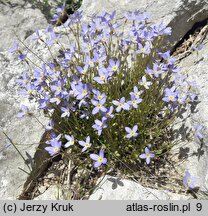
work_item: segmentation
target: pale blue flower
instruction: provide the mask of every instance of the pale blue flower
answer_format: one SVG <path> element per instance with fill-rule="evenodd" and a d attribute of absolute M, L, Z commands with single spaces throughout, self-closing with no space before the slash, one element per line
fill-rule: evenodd
<path fill-rule="evenodd" d="M 99 155 L 95 154 L 90 154 L 90 158 L 95 161 L 94 166 L 96 168 L 102 165 L 102 164 L 106 164 L 107 162 L 107 160 L 104 156 L 104 151 L 101 149 L 99 153 Z"/>
<path fill-rule="evenodd" d="M 145 153 L 140 155 L 139 157 L 142 159 L 146 159 L 146 163 L 149 164 L 150 163 L 150 159 L 154 157 L 156 155 L 154 153 L 150 152 L 150 149 L 149 151 L 148 147 L 145 148 Z"/>

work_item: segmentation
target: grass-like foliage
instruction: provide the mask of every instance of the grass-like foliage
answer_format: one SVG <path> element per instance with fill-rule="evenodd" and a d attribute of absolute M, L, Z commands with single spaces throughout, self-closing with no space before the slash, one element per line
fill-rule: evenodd
<path fill-rule="evenodd" d="M 110 14 L 106 12 L 91 17 L 88 23 L 82 22 L 82 12 L 75 12 L 64 25 L 65 29 L 74 35 L 76 41 L 64 48 L 60 41 L 62 36 L 55 34 L 52 28 L 47 30 L 48 39 L 43 38 L 38 30 L 34 35 L 32 41 L 41 41 L 50 51 L 52 46 L 59 44 L 63 55 L 54 62 L 49 62 L 40 67 L 34 69 L 31 76 L 24 72 L 18 82 L 21 88 L 20 93 L 37 101 L 41 110 L 51 119 L 50 124 L 45 128 L 52 133 L 46 149 L 51 156 L 65 153 L 75 164 L 91 167 L 92 165 L 96 168 L 104 165 L 108 169 L 119 167 L 121 163 L 127 165 L 122 167 L 123 171 L 127 168 L 139 164 L 152 164 L 155 158 L 168 149 L 171 144 L 168 138 L 169 129 L 177 111 L 194 97 L 189 93 L 192 84 L 185 75 L 180 75 L 178 69 L 174 66 L 175 59 L 170 56 L 170 51 L 166 50 L 163 45 L 164 37 L 171 34 L 171 29 L 161 24 L 155 24 L 148 21 L 148 14 L 138 11 L 125 13 L 123 18 L 116 19 L 116 12 Z M 20 59 L 27 64 L 31 64 L 17 43 L 10 51 L 18 54 Z M 23 117 L 28 111 L 27 106 L 22 106 L 22 110 L 17 117 Z M 58 19 L 58 13 L 54 20 Z M 62 8 L 56 11 L 61 12 Z"/>

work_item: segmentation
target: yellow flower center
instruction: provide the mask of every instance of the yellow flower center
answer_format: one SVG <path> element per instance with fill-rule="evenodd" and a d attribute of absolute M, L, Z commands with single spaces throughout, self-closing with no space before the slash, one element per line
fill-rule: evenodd
<path fill-rule="evenodd" d="M 57 90 L 60 91 L 61 89 L 61 87 L 58 87 Z"/>
<path fill-rule="evenodd" d="M 98 162 L 103 162 L 103 158 L 101 157 L 99 157 L 98 160 Z"/>
<path fill-rule="evenodd" d="M 98 104 L 97 107 L 100 108 L 103 106 L 100 104 Z"/>
<path fill-rule="evenodd" d="M 121 103 L 119 103 L 119 106 L 122 107 L 124 105 Z"/>
<path fill-rule="evenodd" d="M 103 80 L 105 79 L 105 76 L 101 76 L 100 79 Z"/>
<path fill-rule="evenodd" d="M 136 103 L 135 99 L 133 102 L 132 100 L 132 104 L 135 105 Z"/>
<path fill-rule="evenodd" d="M 102 98 L 101 94 L 100 96 L 99 94 L 98 99 L 101 100 Z"/>
<path fill-rule="evenodd" d="M 86 74 L 86 70 L 84 70 L 83 69 L 82 74 Z"/>
<path fill-rule="evenodd" d="M 148 154 L 147 152 L 146 157 L 149 158 L 150 156 L 149 152 Z"/>
<path fill-rule="evenodd" d="M 133 131 L 129 133 L 132 135 L 134 135 L 136 133 Z"/>
<path fill-rule="evenodd" d="M 88 63 L 91 65 L 93 65 L 93 62 L 91 61 Z"/>
<path fill-rule="evenodd" d="M 187 182 L 190 183 L 191 183 L 191 179 L 187 179 Z"/>
<path fill-rule="evenodd" d="M 171 94 L 169 97 L 170 100 L 173 100 L 174 98 L 173 94 L 172 96 Z"/>
<path fill-rule="evenodd" d="M 23 80 L 24 83 L 27 83 L 27 80 Z"/>
<path fill-rule="evenodd" d="M 31 94 L 33 92 L 30 90 L 28 90 L 28 94 Z"/>
<path fill-rule="evenodd" d="M 114 71 L 118 70 L 117 69 L 117 66 L 113 66 L 112 69 Z"/>
<path fill-rule="evenodd" d="M 89 143 L 85 143 L 85 147 L 89 147 Z"/>
<path fill-rule="evenodd" d="M 58 147 L 54 147 L 54 150 L 53 148 L 54 152 L 58 152 L 59 150 L 59 148 Z"/>
<path fill-rule="evenodd" d="M 84 91 L 81 93 L 85 95 L 87 92 L 86 90 L 82 90 Z"/>
<path fill-rule="evenodd" d="M 143 49 L 142 47 L 141 52 L 144 53 L 145 51 L 144 47 Z"/>

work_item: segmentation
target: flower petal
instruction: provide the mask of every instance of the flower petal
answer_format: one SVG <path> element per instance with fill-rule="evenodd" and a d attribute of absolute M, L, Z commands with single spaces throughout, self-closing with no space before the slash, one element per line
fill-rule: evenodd
<path fill-rule="evenodd" d="M 125 127 L 125 129 L 127 133 L 131 133 L 132 129 L 128 127 Z"/>
<path fill-rule="evenodd" d="M 99 155 L 95 154 L 90 154 L 90 158 L 93 160 L 97 161 L 99 157 Z"/>
<path fill-rule="evenodd" d="M 100 148 L 99 156 L 103 158 L 104 156 L 104 151 L 101 149 Z"/>
<path fill-rule="evenodd" d="M 150 162 L 150 157 L 147 157 L 146 159 L 146 163 L 149 164 Z"/>
<path fill-rule="evenodd" d="M 96 168 L 100 166 L 101 166 L 102 163 L 97 161 L 94 163 L 94 167 Z"/>
<path fill-rule="evenodd" d="M 149 150 L 146 146 L 145 151 L 145 153 L 148 154 L 151 152 Z"/>
<path fill-rule="evenodd" d="M 139 156 L 141 159 L 145 159 L 146 158 L 146 154 L 142 154 Z"/>

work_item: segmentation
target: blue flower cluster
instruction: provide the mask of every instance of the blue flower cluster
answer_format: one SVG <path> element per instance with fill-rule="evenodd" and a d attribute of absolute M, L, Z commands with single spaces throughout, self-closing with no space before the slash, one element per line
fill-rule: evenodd
<path fill-rule="evenodd" d="M 164 37 L 171 34 L 171 29 L 161 24 L 153 24 L 148 21 L 149 17 L 146 13 L 137 10 L 133 12 L 127 12 L 122 19 L 115 20 L 116 12 L 110 13 L 104 12 L 100 15 L 94 15 L 89 23 L 82 23 L 82 12 L 77 11 L 65 22 L 65 28 L 74 34 L 76 42 L 63 49 L 63 55 L 54 62 L 46 64 L 34 69 L 32 77 L 24 72 L 21 78 L 17 80 L 21 88 L 20 94 L 37 99 L 40 108 L 50 115 L 57 114 L 60 129 L 63 124 L 65 129 L 61 131 L 54 127 L 53 119 L 45 129 L 51 130 L 52 138 L 46 148 L 50 155 L 55 155 L 65 148 L 72 148 L 76 145 L 82 147 L 81 152 L 88 152 L 91 159 L 95 161 L 94 166 L 97 167 L 108 162 L 104 155 L 104 150 L 108 149 L 108 157 L 111 153 L 113 142 L 120 142 L 119 148 L 126 142 L 141 143 L 143 130 L 139 116 L 146 120 L 151 118 L 144 113 L 148 112 L 148 103 L 160 101 L 161 105 L 172 112 L 179 106 L 193 98 L 188 92 L 192 84 L 185 75 L 180 75 L 174 64 L 176 60 L 170 56 L 170 51 L 159 50 L 159 45 Z M 45 41 L 37 29 L 32 41 L 42 40 L 48 47 L 59 43 L 61 36 L 56 34 L 52 29 L 48 29 L 49 39 Z M 148 165 L 155 154 L 142 144 L 138 151 L 138 156 L 145 147 L 145 154 L 140 155 L 141 160 L 146 158 Z M 24 105 L 18 117 L 22 117 L 27 110 Z M 54 17 L 56 21 L 63 10 L 62 7 Z M 19 49 L 16 43 L 11 51 L 14 53 Z M 27 56 L 21 53 L 20 59 L 27 60 Z M 92 152 L 100 150 L 98 155 Z"/>

